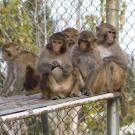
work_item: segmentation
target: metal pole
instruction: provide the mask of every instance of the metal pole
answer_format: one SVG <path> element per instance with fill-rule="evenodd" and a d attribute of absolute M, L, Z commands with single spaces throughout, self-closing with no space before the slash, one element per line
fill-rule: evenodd
<path fill-rule="evenodd" d="M 107 105 L 107 135 L 119 135 L 119 116 L 118 107 L 118 103 L 117 98 L 113 98 L 115 99 L 109 99 Z"/>
<path fill-rule="evenodd" d="M 44 47 L 47 43 L 47 21 L 46 16 L 47 12 L 46 14 L 47 11 L 46 6 L 47 8 L 47 0 L 43 0 L 44 10 Z"/>
<path fill-rule="evenodd" d="M 117 99 L 119 98 L 115 98 L 113 99 L 109 99 L 107 105 L 107 135 L 119 135 L 119 118 L 118 107 L 118 103 Z M 116 26 L 116 30 L 119 31 L 119 18 L 120 4 L 120 0 L 106 0 L 106 19 L 107 23 L 109 23 L 113 25 L 115 28 Z M 119 39 L 118 36 L 119 37 L 117 34 L 117 40 Z"/>
<path fill-rule="evenodd" d="M 48 122 L 48 113 L 46 111 L 45 113 L 41 114 L 42 125 L 43 129 L 43 135 L 50 135 L 50 132 Z"/>
<path fill-rule="evenodd" d="M 80 10 L 82 3 L 82 1 L 81 0 L 77 0 L 77 6 L 76 11 L 77 9 L 76 14 L 76 20 L 77 30 L 81 31 L 79 30 L 81 29 L 80 26 L 80 18 L 81 14 L 80 16 L 81 8 Z"/>
<path fill-rule="evenodd" d="M 109 23 L 116 27 L 117 30 L 119 30 L 119 18 L 120 4 L 120 0 L 106 0 L 106 19 L 107 23 Z"/>

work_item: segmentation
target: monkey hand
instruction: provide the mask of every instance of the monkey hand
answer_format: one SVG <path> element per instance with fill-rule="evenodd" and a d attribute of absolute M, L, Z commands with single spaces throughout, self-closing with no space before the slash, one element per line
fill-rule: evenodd
<path fill-rule="evenodd" d="M 92 91 L 87 88 L 84 87 L 81 91 L 82 93 L 82 95 L 91 96 L 93 95 Z"/>
<path fill-rule="evenodd" d="M 60 65 L 57 61 L 53 61 L 52 64 L 51 64 L 53 68 L 60 67 Z"/>

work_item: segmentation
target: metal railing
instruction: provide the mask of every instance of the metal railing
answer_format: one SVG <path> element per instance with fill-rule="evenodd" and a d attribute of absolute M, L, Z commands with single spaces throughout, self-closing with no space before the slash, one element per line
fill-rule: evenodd
<path fill-rule="evenodd" d="M 26 105 L 22 102 L 23 103 L 19 103 L 21 97 L 20 95 L 20 99 L 15 101 L 13 97 L 9 104 L 9 102 L 4 102 L 0 104 L 0 107 L 3 113 L 1 111 L 0 122 L 0 130 L 3 135 L 8 134 L 6 135 L 15 134 L 20 135 L 24 134 L 37 135 L 43 134 L 44 135 L 54 135 L 52 134 L 59 135 L 85 135 L 90 134 L 107 135 L 105 134 L 112 135 L 118 135 L 119 133 L 119 112 L 118 108 L 119 108 L 118 102 L 117 100 L 119 99 L 120 95 L 119 93 L 111 94 L 113 93 L 109 93 L 107 94 L 99 95 L 92 97 L 85 97 L 81 99 L 68 100 L 68 101 L 64 100 L 59 103 L 55 104 L 55 106 L 52 102 L 50 105 L 46 106 L 46 101 L 44 101 L 44 107 L 39 107 L 35 108 L 27 109 Z M 14 104 L 20 104 L 19 109 L 17 109 L 17 111 L 13 113 L 8 113 L 12 110 L 8 109 L 4 113 L 4 109 L 2 110 L 2 104 L 4 105 L 13 104 L 13 107 L 15 111 Z M 23 109 L 21 108 L 25 108 L 25 111 L 19 111 Z M 29 101 L 26 102 L 30 105 L 31 105 Z M 10 99 L 9 97 L 8 100 Z M 34 102 L 34 97 L 33 100 Z"/>

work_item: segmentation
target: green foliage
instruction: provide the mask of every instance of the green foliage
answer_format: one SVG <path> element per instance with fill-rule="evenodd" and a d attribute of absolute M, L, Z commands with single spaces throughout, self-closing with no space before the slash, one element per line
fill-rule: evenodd
<path fill-rule="evenodd" d="M 41 30 L 44 30 L 43 17 L 45 13 L 43 9 L 43 7 L 41 1 L 38 1 L 37 5 L 34 4 L 36 3 L 32 1 L 34 0 L 27 0 L 24 2 L 23 2 L 19 0 L 11 0 L 6 3 L 6 6 L 3 5 L 0 11 L 1 16 L 0 17 L 0 42 L 4 43 L 10 41 L 15 42 L 22 46 L 24 48 L 33 52 L 34 52 L 38 51 L 39 47 L 38 41 L 39 42 L 44 45 L 44 32 L 42 34 Z M 46 5 L 46 14 L 47 26 L 47 31 L 51 31 L 52 32 L 54 27 L 53 26 L 53 20 L 49 16 L 51 12 L 50 8 Z M 37 21 L 36 23 L 35 19 L 36 17 Z M 38 37 L 37 39 L 37 35 L 41 35 Z M 37 8 L 37 11 L 34 10 Z M 39 29 L 41 29 L 40 32 Z"/>
<path fill-rule="evenodd" d="M 94 15 L 86 15 L 84 19 L 81 20 L 84 20 L 82 27 L 84 29 L 93 29 L 94 30 L 95 25 L 96 27 L 96 22 L 98 18 L 98 16 Z"/>
<path fill-rule="evenodd" d="M 91 135 L 97 135 L 95 134 L 101 135 L 105 132 L 106 126 L 106 120 L 104 116 L 106 112 L 105 113 L 105 109 L 104 105 L 107 103 L 104 101 L 99 101 L 101 102 L 96 102 L 89 104 L 83 105 L 82 110 L 82 112 L 79 117 L 82 118 L 83 118 L 84 122 L 83 120 L 79 125 L 79 129 L 80 131 L 84 131 L 84 130 L 88 129 L 88 133 Z M 87 124 L 87 128 L 86 126 Z"/>
<path fill-rule="evenodd" d="M 7 3 L 6 7 L 3 7 L 1 11 L 1 14 L 0 19 L 1 17 L 0 26 L 1 34 L 0 38 L 0 42 L 8 42 L 10 41 L 18 43 L 24 47 L 28 45 L 31 50 L 31 51 L 35 51 L 36 48 L 35 47 L 33 44 L 32 39 L 33 41 L 33 27 L 32 27 L 29 15 L 22 9 L 22 2 L 21 4 L 20 0 L 11 0 Z"/>
<path fill-rule="evenodd" d="M 27 0 L 23 1 L 19 0 L 9 0 L 8 2 L 4 3 L 5 4 L 0 3 L 0 46 L 8 42 L 14 42 L 16 43 L 26 50 L 37 53 L 42 46 L 39 46 L 39 44 L 37 43 L 41 42 L 40 45 L 45 45 L 44 44 L 45 37 L 44 28 L 44 19 L 43 17 L 46 13 L 47 29 L 48 33 L 52 33 L 54 27 L 52 18 L 50 18 L 51 10 L 46 3 L 46 10 L 45 12 L 42 3 L 44 1 L 39 1 L 37 0 L 37 5 L 35 5 L 35 1 L 31 0 Z M 0 87 L 3 83 L 3 75 L 1 70 L 3 69 L 2 64 L 2 62 L 0 62 Z M 35 17 L 37 20 L 37 22 L 35 22 Z M 36 7 L 37 6 L 37 11 L 35 11 Z"/>

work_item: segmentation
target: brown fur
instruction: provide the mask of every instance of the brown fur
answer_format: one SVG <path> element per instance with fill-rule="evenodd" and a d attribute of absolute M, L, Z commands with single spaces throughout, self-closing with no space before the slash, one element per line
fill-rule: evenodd
<path fill-rule="evenodd" d="M 65 34 L 68 47 L 69 51 L 71 49 L 74 44 L 75 46 L 75 42 L 76 43 L 79 32 L 74 28 L 67 28 L 63 30 L 64 35 Z"/>
<path fill-rule="evenodd" d="M 103 61 L 101 57 L 98 49 L 97 48 L 96 43 L 96 39 L 92 32 L 88 31 L 84 31 L 79 34 L 78 43 L 74 48 L 73 46 L 72 55 L 71 53 L 73 65 L 76 67 L 78 67 L 84 80 L 85 84 L 83 89 L 83 93 L 87 95 L 89 95 L 93 93 L 99 93 L 106 89 L 109 89 L 110 85 L 110 83 L 108 73 L 105 68 L 103 64 Z M 87 44 L 87 49 L 85 50 L 81 50 L 80 47 L 81 42 L 83 42 L 84 40 Z"/>
<path fill-rule="evenodd" d="M 36 67 L 35 66 L 37 60 L 37 56 L 35 54 L 25 51 L 22 50 L 20 46 L 19 46 L 14 43 L 9 43 L 5 44 L 2 50 L 2 54 L 3 58 L 7 63 L 8 69 L 7 78 L 5 82 L 3 90 L 6 92 L 12 85 L 13 87 L 13 91 L 12 89 L 11 95 L 20 94 L 22 94 L 24 89 L 24 85 L 26 74 L 26 70 L 28 66 L 32 67 Z"/>
<path fill-rule="evenodd" d="M 50 99 L 64 98 L 68 96 L 80 96 L 80 84 L 78 81 L 80 77 L 77 76 L 79 76 L 79 72 L 78 70 L 73 68 L 72 65 L 70 58 L 69 53 L 66 49 L 67 49 L 67 46 L 65 37 L 62 33 L 58 32 L 58 33 L 53 34 L 50 38 L 49 42 L 45 48 L 43 50 L 40 55 L 39 60 L 37 66 L 38 71 L 40 72 L 42 77 L 41 76 L 40 87 L 43 94 L 43 95 Z M 63 42 L 62 48 L 60 54 L 57 54 L 57 55 L 53 52 L 52 45 L 52 40 L 54 39 L 61 39 Z M 54 68 L 54 61 L 57 64 Z"/>
<path fill-rule="evenodd" d="M 128 108 L 127 102 L 125 98 L 124 96 L 123 98 L 123 88 L 125 87 L 127 78 L 127 73 L 128 57 L 124 51 L 123 51 L 119 45 L 116 40 L 117 35 L 117 31 L 115 29 L 111 24 L 105 23 L 106 24 L 101 24 L 101 25 L 97 27 L 97 32 L 96 32 L 97 37 L 98 41 L 97 39 L 98 48 L 103 59 L 108 70 L 110 70 L 111 74 L 110 76 L 111 76 L 113 87 L 113 91 L 118 91 L 122 92 L 121 104 L 125 106 L 122 106 L 122 113 L 124 116 L 126 111 L 127 113 L 127 106 Z M 107 31 L 112 31 L 114 34 L 114 39 L 112 43 L 108 43 L 106 42 L 107 38 Z"/>

